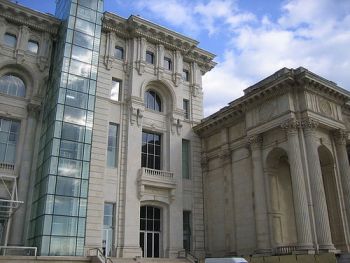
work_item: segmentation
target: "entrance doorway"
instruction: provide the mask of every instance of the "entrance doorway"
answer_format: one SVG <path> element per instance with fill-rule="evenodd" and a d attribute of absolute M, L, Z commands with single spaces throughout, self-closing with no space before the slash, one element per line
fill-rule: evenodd
<path fill-rule="evenodd" d="M 160 208 L 155 207 L 151 206 L 142 206 L 140 209 L 140 246 L 142 250 L 142 257 L 160 258 L 161 231 L 161 223 Z"/>

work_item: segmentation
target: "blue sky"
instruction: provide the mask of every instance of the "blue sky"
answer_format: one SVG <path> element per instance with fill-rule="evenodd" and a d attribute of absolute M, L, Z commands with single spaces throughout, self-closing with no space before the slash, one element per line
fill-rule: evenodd
<path fill-rule="evenodd" d="M 105 10 L 126 17 L 132 14 L 140 16 L 200 41 L 199 46 L 217 55 L 215 60 L 219 64 L 203 77 L 204 103 L 204 111 L 207 116 L 243 94 L 243 89 L 268 76 L 283 67 L 294 67 L 303 66 L 316 73 L 335 82 L 340 86 L 346 89 L 350 89 L 350 0 L 186 0 L 105 0 Z M 55 5 L 55 0 L 19 0 L 18 3 L 45 13 L 54 13 Z"/>

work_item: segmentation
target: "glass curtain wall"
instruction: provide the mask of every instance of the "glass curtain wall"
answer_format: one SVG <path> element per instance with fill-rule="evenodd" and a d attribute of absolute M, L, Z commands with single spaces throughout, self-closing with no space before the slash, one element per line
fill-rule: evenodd
<path fill-rule="evenodd" d="M 85 240 L 85 230 L 89 177 L 90 158 L 95 101 L 96 86 L 103 6 L 103 0 L 57 0 L 56 15 L 62 22 L 58 40 L 55 45 L 50 80 L 47 88 L 43 114 L 43 119 L 32 209 L 29 238 L 29 244 L 38 247 L 39 255 L 62 255 L 79 256 L 83 255 Z"/>

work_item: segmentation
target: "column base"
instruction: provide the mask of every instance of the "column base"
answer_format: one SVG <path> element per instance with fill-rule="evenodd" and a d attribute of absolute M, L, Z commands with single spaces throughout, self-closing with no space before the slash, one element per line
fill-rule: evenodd
<path fill-rule="evenodd" d="M 330 245 L 319 245 L 318 249 L 321 253 L 321 251 L 324 252 L 331 252 L 336 251 L 336 249 L 333 244 L 328 244 Z"/>
<path fill-rule="evenodd" d="M 254 251 L 254 255 L 259 256 L 265 256 L 272 255 L 272 249 L 264 248 L 259 248 L 261 249 L 257 249 Z"/>

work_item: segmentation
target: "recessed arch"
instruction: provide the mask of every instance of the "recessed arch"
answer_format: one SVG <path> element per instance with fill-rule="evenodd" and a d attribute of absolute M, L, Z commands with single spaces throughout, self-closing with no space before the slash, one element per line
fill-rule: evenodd
<path fill-rule="evenodd" d="M 152 90 L 158 93 L 162 102 L 163 109 L 162 112 L 167 113 L 174 111 L 174 110 L 176 106 L 176 95 L 173 88 L 167 81 L 154 79 L 155 80 L 145 81 L 141 86 L 140 93 L 140 97 L 145 101 L 145 92 L 148 90 Z"/>
<path fill-rule="evenodd" d="M 28 66 L 24 64 L 18 65 L 20 64 L 14 64 L 13 61 L 3 61 L 0 65 L 0 77 L 1 77 L 5 75 L 13 75 L 20 78 L 24 83 L 26 88 L 26 92 L 25 97 L 28 98 L 32 97 L 32 95 L 37 94 L 39 85 L 40 79 L 34 77 L 32 76 L 36 76 L 35 72 Z"/>
<path fill-rule="evenodd" d="M 5 94 L 7 94 L 13 96 L 21 97 L 25 97 L 26 93 L 26 87 L 22 79 L 15 74 L 5 74 L 7 75 L 0 76 L 0 93 Z"/>
<path fill-rule="evenodd" d="M 297 235 L 295 217 L 293 193 L 289 161 L 287 152 L 281 148 L 273 148 L 268 154 L 266 160 L 266 170 L 269 175 L 268 178 L 269 186 L 271 194 L 270 203 L 270 221 L 272 228 L 272 240 L 275 247 L 295 245 L 297 242 Z"/>

